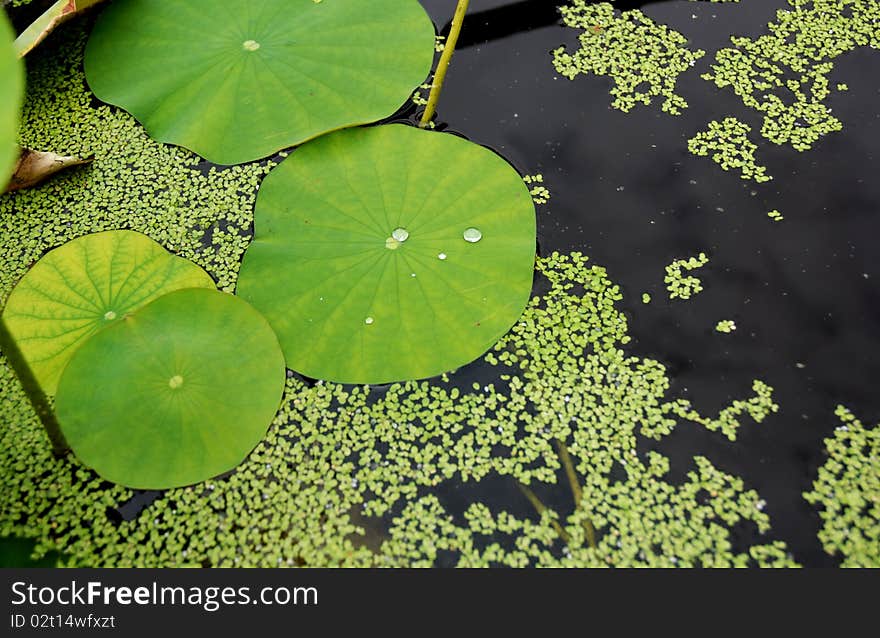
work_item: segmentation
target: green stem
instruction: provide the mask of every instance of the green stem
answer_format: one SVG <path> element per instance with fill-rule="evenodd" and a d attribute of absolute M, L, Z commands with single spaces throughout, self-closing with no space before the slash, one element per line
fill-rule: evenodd
<path fill-rule="evenodd" d="M 554 439 L 558 452 L 561 461 L 565 470 L 573 496 L 575 503 L 575 508 L 579 508 L 583 506 L 583 494 L 572 459 L 565 445 L 558 439 Z M 590 519 L 586 519 L 583 524 L 587 536 L 587 540 L 591 548 L 596 549 L 597 547 L 595 527 Z"/>
<path fill-rule="evenodd" d="M 547 510 L 547 509 L 534 492 L 524 484 L 517 482 L 520 489 L 538 513 L 542 518 Z M 568 544 L 570 539 L 569 535 L 565 531 L 558 522 L 557 520 L 551 517 L 550 520 L 552 526 L 564 543 Z"/>
<path fill-rule="evenodd" d="M 0 350 L 6 357 L 22 385 L 26 394 L 38 416 L 52 445 L 53 453 L 59 458 L 67 454 L 70 448 L 61 430 L 50 402 L 37 381 L 32 371 L 23 356 L 1 315 L 0 316 Z"/>
<path fill-rule="evenodd" d="M 420 122 L 420 128 L 426 128 L 433 119 L 451 59 L 456 47 L 470 0 L 459 0 L 452 23 L 450 33 L 448 37 L 434 77 L 427 105 Z"/>

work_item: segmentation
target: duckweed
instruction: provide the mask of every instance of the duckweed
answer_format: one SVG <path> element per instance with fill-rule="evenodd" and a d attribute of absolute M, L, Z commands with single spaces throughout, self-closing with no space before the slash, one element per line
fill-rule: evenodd
<path fill-rule="evenodd" d="M 729 334 L 736 330 L 736 325 L 734 321 L 730 320 L 722 320 L 717 323 L 715 329 L 719 332 Z"/>
<path fill-rule="evenodd" d="M 526 175 L 523 179 L 526 184 L 530 189 L 530 193 L 536 205 L 542 205 L 548 203 L 551 198 L 551 193 L 548 188 L 544 185 L 544 178 L 542 174 L 537 174 L 535 175 Z"/>
<path fill-rule="evenodd" d="M 686 276 L 684 271 L 692 271 L 702 267 L 710 262 L 705 253 L 701 253 L 697 256 L 674 261 L 666 267 L 666 275 L 664 279 L 670 299 L 689 299 L 703 290 L 702 282 L 699 278 L 691 275 Z"/>
<path fill-rule="evenodd" d="M 738 170 L 744 180 L 753 180 L 759 183 L 766 182 L 773 178 L 766 173 L 766 168 L 756 163 L 755 152 L 758 146 L 750 140 L 751 127 L 732 116 L 720 121 L 710 121 L 707 129 L 698 133 L 688 141 L 689 151 L 698 156 L 709 156 L 726 171 Z"/>
<path fill-rule="evenodd" d="M 662 111 L 677 116 L 688 106 L 686 101 L 675 92 L 677 78 L 706 54 L 701 50 L 690 51 L 687 47 L 687 38 L 680 33 L 655 22 L 638 10 L 617 11 L 610 2 L 591 3 L 586 0 L 574 0 L 570 5 L 560 7 L 564 23 L 570 27 L 584 30 L 579 37 L 580 49 L 572 53 L 561 47 L 552 52 L 554 66 L 558 73 L 571 80 L 584 73 L 610 77 L 615 82 L 610 92 L 613 97 L 612 107 L 627 113 L 638 104 L 649 105 L 656 98 L 663 97 Z"/>
<path fill-rule="evenodd" d="M 819 514 L 823 523 L 819 538 L 828 554 L 841 556 L 843 567 L 880 567 L 880 426 L 866 428 L 845 406 L 838 406 L 835 413 L 841 423 L 835 430 L 833 436 L 825 440 L 828 459 L 819 470 L 812 490 L 803 495 L 808 502 L 821 508 Z"/>
<path fill-rule="evenodd" d="M 777 12 L 776 21 L 769 24 L 769 33 L 756 38 L 731 37 L 732 47 L 718 51 L 711 72 L 702 76 L 720 88 L 731 87 L 745 105 L 763 115 L 762 135 L 774 144 L 787 145 L 798 151 L 808 150 L 823 136 L 842 129 L 842 123 L 832 113 L 826 102 L 830 93 L 828 76 L 833 71 L 835 58 L 859 47 L 880 48 L 880 3 L 876 0 L 788 0 L 792 10 Z"/>
<path fill-rule="evenodd" d="M 668 436 L 681 422 L 693 422 L 734 440 L 745 416 L 759 423 L 777 410 L 770 386 L 755 380 L 752 397 L 735 401 L 714 418 L 700 415 L 687 400 L 665 398 L 671 383 L 661 362 L 627 355 L 627 321 L 617 306 L 623 296 L 602 267 L 590 266 L 585 255 L 552 253 L 536 264 L 547 290 L 533 298 L 521 320 L 482 360 L 493 380 L 464 390 L 453 372 L 436 381 L 408 382 L 380 389 L 307 382 L 289 373 L 283 405 L 265 439 L 236 471 L 223 478 L 165 492 L 134 518 L 112 515 L 133 493 L 102 481 L 72 457 L 54 459 L 44 433 L 7 362 L 0 358 L 0 536 L 16 535 L 36 540 L 35 556 L 59 550 L 66 565 L 157 566 L 431 565 L 448 549 L 458 565 L 794 565 L 783 543 L 774 540 L 744 548 L 730 533 L 741 524 L 765 534 L 771 526 L 760 497 L 743 482 L 698 456 L 683 483 L 666 480 L 670 460 L 655 452 L 640 452 L 639 437 L 655 440 Z M 137 229 L 208 270 L 226 291 L 233 289 L 241 257 L 250 240 L 255 193 L 272 161 L 227 169 L 205 168 L 192 153 L 152 142 L 130 116 L 108 106 L 93 105 L 80 70 L 85 33 L 74 24 L 32 55 L 23 136 L 28 145 L 97 154 L 94 165 L 62 175 L 38 189 L 0 197 L 0 295 L 4 300 L 19 277 L 48 249 L 88 233 L 111 228 Z M 580 497 L 570 510 L 521 519 L 475 500 L 460 518 L 441 507 L 444 489 L 462 489 L 490 477 L 530 486 L 556 484 L 563 466 L 556 445 L 564 446 L 580 484 Z M 588 541 L 594 527 L 596 546 Z"/>

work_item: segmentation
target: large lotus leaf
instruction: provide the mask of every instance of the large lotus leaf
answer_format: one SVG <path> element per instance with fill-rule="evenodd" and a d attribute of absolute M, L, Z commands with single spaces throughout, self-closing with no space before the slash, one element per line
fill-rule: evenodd
<path fill-rule="evenodd" d="M 214 163 L 233 164 L 254 160 L 336 129 L 378 120 L 395 112 L 429 73 L 433 60 L 435 30 L 418 0 L 117 0 L 107 8 L 94 28 L 87 49 L 84 63 L 89 84 L 99 99 L 120 106 L 134 115 L 155 139 L 189 148 Z"/>
<path fill-rule="evenodd" d="M 48 253 L 25 275 L 11 294 L 3 314 L 3 319 L 42 388 L 48 394 L 54 394 L 62 371 L 78 347 L 97 331 L 160 296 L 182 288 L 215 288 L 214 282 L 204 270 L 186 260 L 171 254 L 150 238 L 132 231 L 108 231 L 79 238 Z"/>
<path fill-rule="evenodd" d="M 0 193 L 4 189 L 12 170 L 18 147 L 16 138 L 20 113 L 23 88 L 23 74 L 22 63 L 15 54 L 13 47 L 13 33 L 4 12 L 0 9 Z"/>
<path fill-rule="evenodd" d="M 402 124 L 336 132 L 301 147 L 268 176 L 261 188 L 256 207 L 256 237 L 243 262 L 237 292 L 263 312 L 279 336 L 290 367 L 312 377 L 351 383 L 380 383 L 433 376 L 468 363 L 490 348 L 516 321 L 528 301 L 533 279 L 536 237 L 534 205 L 523 181 L 512 167 L 494 152 L 453 135 L 419 130 Z"/>
<path fill-rule="evenodd" d="M 190 485 L 218 475 L 236 467 L 266 434 L 280 403 L 285 380 L 285 365 L 278 341 L 265 319 L 244 301 L 226 293 L 201 289 L 186 289 L 167 294 L 92 337 L 74 354 L 60 381 L 56 401 L 58 419 L 67 440 L 77 457 L 107 480 L 137 489 L 162 489 Z"/>

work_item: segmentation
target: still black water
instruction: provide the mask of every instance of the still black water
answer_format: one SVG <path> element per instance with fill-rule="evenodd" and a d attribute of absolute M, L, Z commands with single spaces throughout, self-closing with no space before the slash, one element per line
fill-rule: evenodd
<path fill-rule="evenodd" d="M 828 103 L 845 130 L 826 136 L 805 154 L 759 140 L 760 120 L 728 89 L 721 91 L 700 77 L 732 35 L 760 36 L 779 9 L 789 7 L 784 0 L 744 0 L 740 3 L 616 2 L 618 8 L 641 8 L 648 16 L 682 33 L 707 55 L 679 79 L 677 91 L 691 106 L 678 118 L 661 113 L 658 102 L 624 113 L 610 108 L 610 78 L 580 75 L 572 82 L 555 73 L 549 52 L 562 45 L 576 50 L 578 31 L 561 25 L 554 1 L 473 0 L 440 104 L 439 120 L 474 141 L 492 147 L 526 173 L 542 173 L 554 197 L 538 216 L 541 252 L 583 250 L 626 291 L 632 354 L 656 359 L 667 366 L 672 383 L 670 395 L 690 398 L 701 412 L 713 415 L 735 398 L 749 396 L 753 378 L 772 385 L 782 410 L 759 426 L 746 419 L 735 444 L 696 425 L 683 424 L 660 443 L 645 442 L 671 458 L 673 467 L 689 468 L 694 454 L 706 455 L 721 469 L 742 477 L 766 499 L 775 537 L 786 541 L 798 561 L 811 566 L 836 565 L 818 543 L 819 517 L 802 498 L 825 459 L 823 441 L 836 428 L 835 406 L 845 404 L 868 426 L 880 421 L 880 257 L 877 247 L 880 228 L 880 52 L 864 48 L 836 59 L 829 81 L 849 84 L 849 92 L 833 93 Z M 687 152 L 687 141 L 711 120 L 734 116 L 752 125 L 759 158 L 775 180 L 757 185 Z M 662 282 L 666 263 L 704 251 L 712 262 L 699 272 L 706 290 L 688 302 L 668 302 Z M 438 25 L 448 25 L 454 0 L 421 0 Z M 491 483 L 480 488 L 479 497 L 516 501 L 516 487 Z M 445 497 L 450 511 L 460 510 L 478 494 L 472 486 Z M 735 319 L 738 330 L 721 336 L 713 328 L 721 318 Z M 558 495 L 545 494 L 549 506 L 571 499 L 561 486 Z M 775 225 L 766 214 L 777 208 L 786 219 Z M 642 305 L 641 292 L 651 292 L 654 302 Z"/>

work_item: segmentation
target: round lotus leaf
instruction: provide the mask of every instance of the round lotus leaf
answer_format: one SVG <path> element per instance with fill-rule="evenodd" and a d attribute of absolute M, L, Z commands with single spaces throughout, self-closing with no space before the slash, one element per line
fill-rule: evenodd
<path fill-rule="evenodd" d="M 454 135 L 425 131 L 402 124 L 336 132 L 300 147 L 266 178 L 258 197 L 255 215 L 255 239 L 244 258 L 237 291 L 265 315 L 280 338 L 289 366 L 310 377 L 350 383 L 382 383 L 433 376 L 468 363 L 486 351 L 515 323 L 527 304 L 532 286 L 536 237 L 535 206 L 521 177 L 505 160 L 489 150 Z"/>
<path fill-rule="evenodd" d="M 17 133 L 23 89 L 23 71 L 21 62 L 15 54 L 13 47 L 13 31 L 2 9 L 0 9 L 0 192 L 2 192 L 8 181 L 18 152 Z"/>
<path fill-rule="evenodd" d="M 90 338 L 73 356 L 61 378 L 56 399 L 58 421 L 67 440 L 77 457 L 107 480 L 137 489 L 163 489 L 190 485 L 216 476 L 237 467 L 265 435 L 280 404 L 285 378 L 285 365 L 278 341 L 265 319 L 244 301 L 229 294 L 205 289 L 179 290 L 159 298 Z"/>
<path fill-rule="evenodd" d="M 101 15 L 89 40 L 84 60 L 88 83 L 99 99 L 130 111 L 156 140 L 183 146 L 218 164 L 236 164 L 254 160 L 337 129 L 378 120 L 393 114 L 428 75 L 433 64 L 435 29 L 418 0 L 176 0 L 115 0 Z"/>
<path fill-rule="evenodd" d="M 215 288 L 214 282 L 205 271 L 185 259 L 172 255 L 156 242 L 142 234 L 130 231 L 109 231 L 81 237 L 46 254 L 21 280 L 8 299 L 3 319 L 42 388 L 48 394 L 54 394 L 61 374 L 74 352 L 95 333 L 160 296 L 182 288 Z"/>

